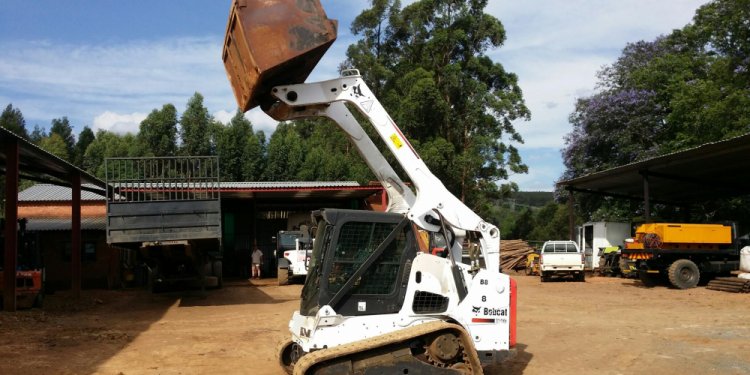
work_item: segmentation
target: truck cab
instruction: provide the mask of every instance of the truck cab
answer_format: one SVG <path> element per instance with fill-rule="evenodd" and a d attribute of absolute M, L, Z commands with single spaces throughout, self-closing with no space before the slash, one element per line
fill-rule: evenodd
<path fill-rule="evenodd" d="M 574 241 L 548 241 L 543 244 L 540 254 L 540 275 L 543 282 L 549 281 L 554 276 L 571 276 L 578 281 L 585 281 L 584 267 L 585 261 L 585 255 Z"/>
<path fill-rule="evenodd" d="M 304 281 L 307 275 L 312 251 L 312 241 L 305 225 L 300 230 L 290 231 L 279 231 L 276 237 L 276 255 L 278 259 L 277 275 L 278 285 L 285 285 L 297 280 Z"/>

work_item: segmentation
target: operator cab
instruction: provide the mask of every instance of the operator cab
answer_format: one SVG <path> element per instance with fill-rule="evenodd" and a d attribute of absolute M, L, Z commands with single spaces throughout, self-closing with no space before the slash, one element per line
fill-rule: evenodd
<path fill-rule="evenodd" d="M 312 219 L 318 225 L 309 271 L 302 292 L 300 314 L 312 317 L 323 305 L 329 305 L 340 314 L 348 316 L 397 313 L 403 304 L 406 291 L 406 282 L 412 261 L 418 250 L 417 241 L 411 222 L 402 214 L 340 209 L 327 209 L 312 212 Z"/>

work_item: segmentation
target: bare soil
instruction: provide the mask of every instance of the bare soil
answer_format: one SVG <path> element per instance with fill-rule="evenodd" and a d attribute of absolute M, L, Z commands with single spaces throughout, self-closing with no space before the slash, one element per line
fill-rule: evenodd
<path fill-rule="evenodd" d="M 0 374 L 200 374 L 213 373 L 236 374 L 284 374 L 276 362 L 276 345 L 287 336 L 287 322 L 297 306 L 301 285 L 278 287 L 270 280 L 229 282 L 220 291 L 171 293 L 152 295 L 140 290 L 104 291 L 84 291 L 80 300 L 59 292 L 46 298 L 44 310 L 36 309 L 12 313 L 0 312 Z M 518 327 L 518 356 L 502 365 L 485 369 L 487 374 L 686 374 L 749 374 L 750 367 L 750 294 L 733 294 L 704 289 L 677 290 L 661 286 L 648 289 L 629 279 L 590 277 L 584 282 L 540 282 L 539 277 L 514 275 L 519 284 Z"/>

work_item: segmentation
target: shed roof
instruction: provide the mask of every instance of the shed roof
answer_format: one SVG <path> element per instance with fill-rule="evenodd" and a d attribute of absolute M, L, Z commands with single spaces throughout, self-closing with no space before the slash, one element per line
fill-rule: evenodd
<path fill-rule="evenodd" d="M 18 198 L 19 202 L 52 202 L 56 201 L 63 202 L 67 202 L 71 201 L 72 193 L 70 187 L 47 184 L 36 184 L 18 193 Z M 81 201 L 105 201 L 107 197 L 90 191 L 81 190 Z M 93 185 L 85 184 L 82 186 L 87 186 L 93 188 L 97 188 Z"/>
<path fill-rule="evenodd" d="M 86 185 L 81 189 L 99 191 L 103 193 L 106 185 L 103 181 L 68 162 L 42 149 L 5 128 L 0 127 L 0 144 L 17 143 L 19 148 L 19 177 L 34 181 L 61 185 L 70 186 L 71 182 L 71 176 L 76 173 L 80 174 L 82 183 Z M 6 170 L 7 155 L 4 147 L 0 147 L 0 169 L 4 174 Z"/>
<path fill-rule="evenodd" d="M 644 179 L 647 179 L 649 199 L 655 202 L 683 203 L 709 200 L 722 197 L 750 194 L 750 133 L 722 141 L 707 143 L 700 146 L 598 172 L 557 183 L 570 190 L 635 199 L 644 199 Z"/>
<path fill-rule="evenodd" d="M 283 199 L 319 199 L 323 198 L 346 199 L 361 199 L 382 191 L 383 187 L 379 184 L 371 185 L 362 185 L 353 181 L 335 181 L 331 182 L 321 181 L 289 181 L 285 182 L 221 182 L 221 197 L 234 198 Z"/>
<path fill-rule="evenodd" d="M 26 229 L 28 231 L 71 231 L 71 218 L 27 218 Z M 104 231 L 106 228 L 106 217 L 87 217 L 85 218 L 81 218 L 81 230 L 100 230 Z"/>
<path fill-rule="evenodd" d="M 362 185 L 353 181 L 283 181 L 281 182 L 220 182 L 220 190 L 223 197 L 228 198 L 255 198 L 259 199 L 284 198 L 292 199 L 313 198 L 360 199 L 383 190 L 381 185 Z M 62 202 L 71 200 L 71 188 L 49 184 L 37 184 L 19 192 L 19 202 Z M 132 187 L 134 189 L 147 191 L 151 190 L 156 191 L 173 188 L 173 185 L 155 184 L 146 185 L 140 184 Z M 107 199 L 102 195 L 87 191 L 81 191 L 81 201 L 104 201 Z M 191 189 L 191 184 L 179 185 L 183 189 Z M 86 185 L 94 189 L 94 185 Z M 124 188 L 130 188 L 124 184 Z"/>

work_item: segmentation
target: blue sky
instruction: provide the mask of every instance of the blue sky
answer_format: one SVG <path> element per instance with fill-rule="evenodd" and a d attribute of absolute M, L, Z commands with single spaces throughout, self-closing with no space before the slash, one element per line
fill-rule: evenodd
<path fill-rule="evenodd" d="M 220 57 L 230 0 L 128 0 L 77 0 L 57 1 L 1 0 L 0 10 L 0 105 L 11 103 L 23 112 L 29 131 L 36 125 L 47 128 L 53 118 L 68 116 L 77 133 L 85 126 L 119 132 L 136 131 L 141 120 L 153 109 L 172 102 L 181 112 L 195 91 L 204 94 L 206 106 L 217 119 L 227 122 L 237 108 Z M 524 190 L 551 190 L 563 171 L 560 150 L 564 145 L 563 137 L 572 129 L 567 120 L 577 98 L 590 95 L 595 91 L 596 71 L 615 60 L 626 43 L 652 39 L 690 22 L 695 11 L 706 0 L 532 0 L 528 1 L 490 0 L 486 11 L 500 19 L 508 33 L 504 47 L 487 52 L 489 56 L 517 75 L 527 104 L 532 112 L 532 119 L 514 124 L 526 141 L 518 148 L 529 167 L 529 174 L 510 176 Z M 343 60 L 346 48 L 356 39 L 349 31 L 350 21 L 369 5 L 367 0 L 320 0 L 330 17 L 339 20 L 339 38 L 312 74 L 309 80 L 323 80 L 335 77 L 338 64 Z M 276 123 L 256 108 L 246 114 L 256 128 L 271 133 Z"/>

